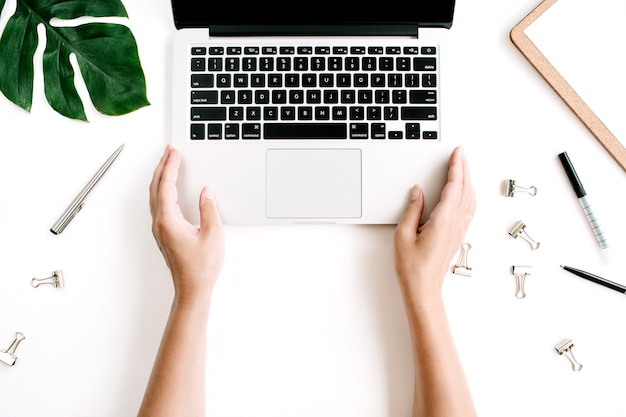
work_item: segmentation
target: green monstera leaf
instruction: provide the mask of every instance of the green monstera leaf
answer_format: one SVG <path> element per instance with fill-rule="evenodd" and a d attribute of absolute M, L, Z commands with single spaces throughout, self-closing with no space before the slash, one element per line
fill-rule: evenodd
<path fill-rule="evenodd" d="M 150 104 L 147 99 L 145 78 L 139 59 L 136 42 L 129 28 L 120 24 L 97 22 L 91 22 L 72 27 L 55 26 L 51 22 L 53 18 L 68 20 L 84 17 L 128 17 L 125 8 L 119 0 L 16 0 L 16 11 L 8 20 L 0 40 L 0 91 L 11 101 L 29 112 L 32 105 L 34 70 L 34 54 L 39 42 L 37 28 L 40 24 L 45 28 L 46 44 L 43 56 L 43 72 L 45 96 L 53 109 L 70 119 L 87 120 L 83 104 L 74 83 L 75 74 L 69 56 L 74 55 L 94 107 L 104 115 L 123 115 Z M 0 0 L 0 13 L 5 5 L 5 0 Z"/>

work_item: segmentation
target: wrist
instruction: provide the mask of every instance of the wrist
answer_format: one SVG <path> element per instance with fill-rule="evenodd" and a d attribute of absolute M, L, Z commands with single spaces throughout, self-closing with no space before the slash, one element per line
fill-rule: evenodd
<path fill-rule="evenodd" d="M 172 305 L 172 310 L 192 313 L 197 314 L 208 315 L 211 303 L 212 291 L 206 292 L 184 292 L 176 291 Z"/>

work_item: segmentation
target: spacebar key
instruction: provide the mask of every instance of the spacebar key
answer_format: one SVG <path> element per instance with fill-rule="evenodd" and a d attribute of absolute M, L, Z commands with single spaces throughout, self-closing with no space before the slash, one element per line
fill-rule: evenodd
<path fill-rule="evenodd" d="M 347 123 L 264 123 L 264 139 L 347 139 Z"/>

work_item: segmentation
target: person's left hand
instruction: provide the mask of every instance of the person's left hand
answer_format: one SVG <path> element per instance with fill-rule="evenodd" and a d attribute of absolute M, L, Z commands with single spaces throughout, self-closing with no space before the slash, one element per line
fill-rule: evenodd
<path fill-rule="evenodd" d="M 150 187 L 150 207 L 152 218 L 152 232 L 159 247 L 172 274 L 175 291 L 175 300 L 179 303 L 196 303 L 208 304 L 223 263 L 224 255 L 224 232 L 213 192 L 209 187 L 205 187 L 200 194 L 199 206 L 200 214 L 200 227 L 194 226 L 184 218 L 177 203 L 177 194 L 176 182 L 181 161 L 178 151 L 168 145 L 164 154 L 155 170 Z"/>

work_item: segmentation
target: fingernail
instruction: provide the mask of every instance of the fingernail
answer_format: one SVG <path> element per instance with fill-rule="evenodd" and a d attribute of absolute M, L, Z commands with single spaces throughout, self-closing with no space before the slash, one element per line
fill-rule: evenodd
<path fill-rule="evenodd" d="M 421 188 L 417 185 L 413 185 L 413 186 L 411 189 L 409 197 L 409 201 L 413 201 L 419 199 L 421 196 L 422 192 Z"/>

